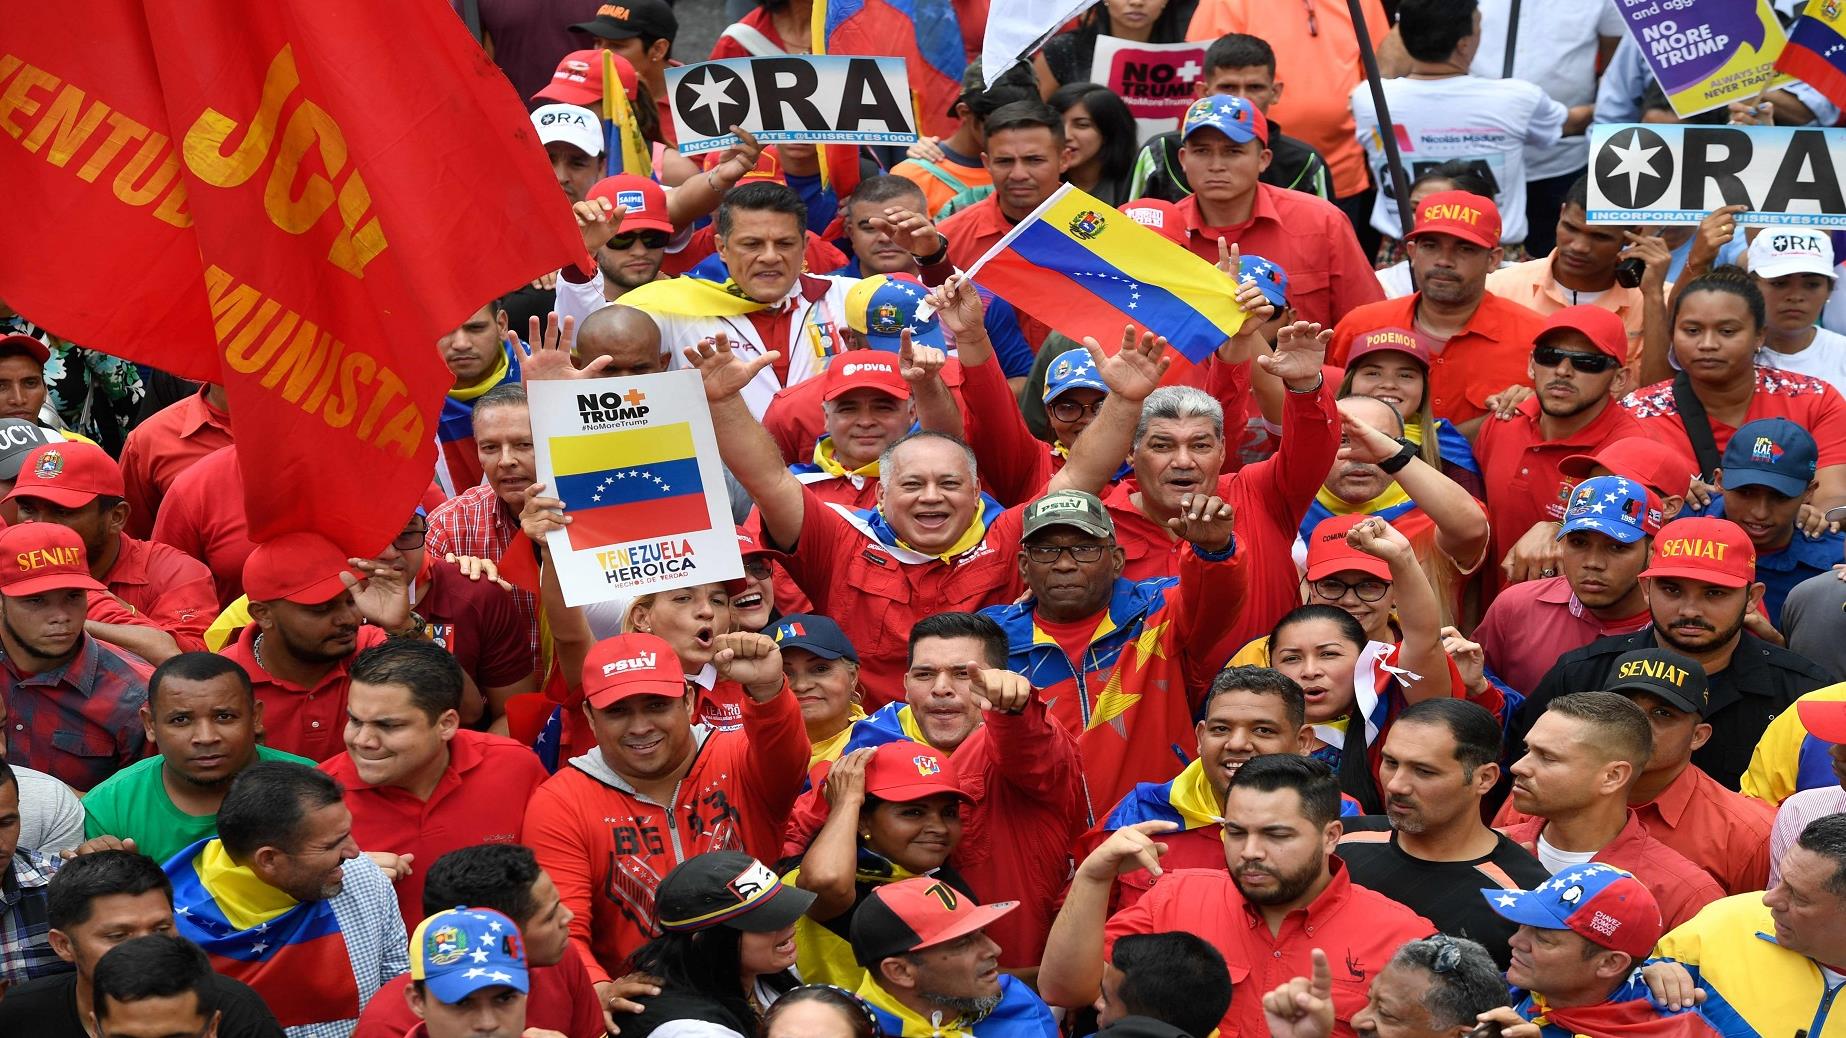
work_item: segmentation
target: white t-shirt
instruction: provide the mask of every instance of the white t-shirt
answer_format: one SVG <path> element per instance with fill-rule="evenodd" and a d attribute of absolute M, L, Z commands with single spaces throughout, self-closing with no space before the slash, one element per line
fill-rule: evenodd
<path fill-rule="evenodd" d="M 1758 363 L 1764 366 L 1806 374 L 1825 381 L 1841 392 L 1846 394 L 1846 336 L 1817 326 L 1814 338 L 1808 347 L 1798 353 L 1785 354 L 1766 347 L 1758 352 Z"/>
<path fill-rule="evenodd" d="M 1438 80 L 1392 79 L 1383 82 L 1401 157 L 1411 180 L 1425 170 L 1457 158 L 1482 165 L 1499 187 L 1494 200 L 1500 211 L 1503 242 L 1522 243 L 1527 232 L 1524 208 L 1526 193 L 1525 145 L 1550 145 L 1559 139 L 1567 109 L 1536 86 L 1521 80 L 1492 80 L 1471 76 L 1457 76 Z M 1394 237 L 1402 234 L 1385 169 L 1386 157 L 1369 88 L 1363 83 L 1350 94 L 1358 139 L 1364 148 L 1375 183 L 1386 185 L 1377 192 L 1371 223 L 1381 233 Z"/>
<path fill-rule="evenodd" d="M 1549 0 L 1545 4 L 1522 3 L 1513 72 L 1516 78 L 1534 83 L 1567 108 L 1595 102 L 1598 85 L 1595 63 L 1600 37 L 1623 37 L 1626 33 L 1620 12 L 1611 0 Z M 1502 75 L 1510 0 L 1481 0 L 1481 42 L 1469 71 L 1476 76 L 1497 80 Z M 1583 170 L 1588 162 L 1587 136 L 1562 137 L 1554 144 L 1529 146 L 1525 151 L 1526 177 L 1534 180 L 1561 176 Z"/>
<path fill-rule="evenodd" d="M 1541 830 L 1537 840 L 1537 857 L 1547 870 L 1555 875 L 1577 866 L 1588 864 L 1594 857 L 1597 851 L 1577 852 L 1560 850 L 1549 844 Z"/>

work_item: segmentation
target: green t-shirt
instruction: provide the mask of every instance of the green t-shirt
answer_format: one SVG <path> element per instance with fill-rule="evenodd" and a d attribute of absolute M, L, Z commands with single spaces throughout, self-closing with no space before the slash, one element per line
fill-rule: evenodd
<path fill-rule="evenodd" d="M 172 801 L 162 781 L 163 758 L 157 755 L 141 760 L 109 778 L 83 796 L 86 839 L 104 835 L 135 839 L 137 850 L 163 864 L 185 847 L 216 833 L 216 815 L 195 816 L 181 811 Z M 287 761 L 314 766 L 315 761 L 261 745 L 256 748 L 260 761 Z"/>

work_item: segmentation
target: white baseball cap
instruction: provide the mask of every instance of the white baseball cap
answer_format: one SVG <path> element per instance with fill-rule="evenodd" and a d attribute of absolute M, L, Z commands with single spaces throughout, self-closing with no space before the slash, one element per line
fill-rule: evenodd
<path fill-rule="evenodd" d="M 1748 249 L 1747 260 L 1750 271 L 1761 278 L 1769 279 L 1800 273 L 1823 275 L 1831 280 L 1835 278 L 1833 249 L 1828 233 L 1812 227 L 1766 227 L 1758 233 Z"/>
<path fill-rule="evenodd" d="M 604 136 L 601 122 L 591 110 L 577 105 L 555 103 L 538 107 L 530 115 L 542 143 L 562 142 L 573 146 L 591 156 L 601 155 L 604 150 Z"/>

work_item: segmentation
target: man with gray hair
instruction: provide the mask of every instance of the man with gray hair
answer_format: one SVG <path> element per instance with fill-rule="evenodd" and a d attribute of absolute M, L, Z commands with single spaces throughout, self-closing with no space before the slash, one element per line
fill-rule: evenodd
<path fill-rule="evenodd" d="M 1366 1038 L 1387 1032 L 1398 1038 L 1455 1038 L 1473 1031 L 1479 1023 L 1494 1022 L 1510 1028 L 1523 1023 L 1510 1007 L 1508 987 L 1489 952 L 1474 941 L 1440 934 L 1403 944 L 1371 982 L 1365 1006 L 1351 1020 L 1352 1029 Z M 1329 1038 L 1335 1025 L 1330 964 L 1324 951 L 1313 951 L 1312 977 L 1296 977 L 1263 996 L 1264 1015 L 1271 1038 Z"/>

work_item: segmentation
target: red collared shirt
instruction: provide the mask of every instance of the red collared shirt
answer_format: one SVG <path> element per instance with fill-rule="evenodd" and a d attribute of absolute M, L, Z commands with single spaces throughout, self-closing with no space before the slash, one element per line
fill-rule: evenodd
<path fill-rule="evenodd" d="M 1487 292 L 1464 328 L 1449 340 L 1434 358 L 1430 376 L 1430 402 L 1434 415 L 1458 424 L 1487 414 L 1486 399 L 1512 385 L 1529 385 L 1527 366 L 1533 342 L 1545 320 L 1529 308 Z M 1360 307 L 1339 320 L 1328 355 L 1328 363 L 1344 366 L 1349 348 L 1357 336 L 1384 327 L 1413 328 L 1419 292 L 1407 296 Z"/>
<path fill-rule="evenodd" d="M 1560 576 L 1510 585 L 1495 598 L 1474 633 L 1474 639 L 1482 645 L 1487 665 L 1503 680 L 1522 693 L 1530 695 L 1559 656 L 1606 636 L 1633 633 L 1650 627 L 1652 617 L 1646 609 L 1621 621 L 1604 621 L 1595 616 L 1577 598 L 1566 577 Z"/>
<path fill-rule="evenodd" d="M 414 855 L 412 872 L 395 883 L 398 901 L 408 929 L 413 930 L 422 917 L 423 881 L 429 867 L 447 852 L 477 844 L 518 842 L 529 797 L 549 776 L 531 749 L 507 737 L 461 729 L 448 744 L 449 763 L 427 800 L 420 800 L 402 788 L 365 784 L 348 753 L 341 753 L 324 761 L 319 768 L 343 784 L 345 802 L 353 817 L 353 837 L 362 850 Z"/>
<path fill-rule="evenodd" d="M 1258 255 L 1279 265 L 1289 277 L 1288 301 L 1302 319 L 1330 327 L 1354 309 L 1384 299 L 1384 292 L 1345 215 L 1331 203 L 1303 192 L 1258 183 L 1250 222 L 1236 227 L 1210 227 L 1203 222 L 1196 194 L 1178 203 L 1188 230 L 1188 248 L 1214 265 L 1219 257 L 1217 238 L 1222 236 L 1245 256 Z"/>
<path fill-rule="evenodd" d="M 996 194 L 990 196 L 953 214 L 938 225 L 938 229 L 948 240 L 949 259 L 957 269 L 968 270 L 1016 225 L 999 207 Z M 1041 308 L 1035 304 L 1029 309 L 1018 300 L 1008 300 L 1017 309 L 1021 332 L 1035 351 L 1042 346 L 1051 329 L 1049 325 L 1031 314 Z"/>
<path fill-rule="evenodd" d="M 567 944 L 564 958 L 554 965 L 533 967 L 530 971 L 526 1021 L 528 1027 L 554 1030 L 570 1038 L 605 1038 L 606 1032 L 594 986 L 578 944 Z M 388 981 L 365 1006 L 351 1038 L 418 1038 L 428 1033 L 408 1005 L 403 992 L 412 979 L 406 973 Z"/>
<path fill-rule="evenodd" d="M 181 651 L 205 651 L 204 632 L 217 614 L 216 589 L 211 574 L 201 562 L 166 544 L 136 539 L 125 534 L 120 537 L 117 560 L 102 580 L 110 592 L 128 604 L 147 622 L 174 637 Z"/>
<path fill-rule="evenodd" d="M 174 480 L 168 488 L 153 529 L 152 540 L 169 545 L 202 562 L 210 569 L 219 604 L 228 604 L 242 596 L 242 568 L 255 546 L 249 537 L 243 494 L 243 480 L 234 444 L 208 454 Z"/>
<path fill-rule="evenodd" d="M 1837 389 L 1818 379 L 1794 372 L 1759 367 L 1754 368 L 1755 390 L 1745 413 L 1744 423 L 1772 417 L 1786 417 L 1798 423 L 1816 439 L 1820 468 L 1846 463 L 1846 401 Z M 1646 434 L 1677 446 L 1688 457 L 1696 456 L 1673 399 L 1671 379 L 1631 392 L 1621 403 L 1633 414 Z M 1710 424 L 1717 450 L 1724 451 L 1736 429 L 1712 418 Z"/>
<path fill-rule="evenodd" d="M 1688 858 L 1653 836 L 1636 811 L 1630 808 L 1626 824 L 1611 842 L 1596 852 L 1591 860 L 1616 866 L 1632 873 L 1646 885 L 1655 897 L 1667 930 L 1671 930 L 1692 918 L 1706 905 L 1725 896 L 1724 890 L 1712 876 Z M 1526 821 L 1503 826 L 1502 831 L 1510 838 L 1536 855 L 1538 851 L 1538 839 L 1546 819 L 1529 817 Z"/>
<path fill-rule="evenodd" d="M 232 442 L 229 414 L 206 402 L 205 386 L 196 393 L 161 409 L 129 432 L 119 459 L 125 485 L 125 498 L 131 505 L 127 531 L 135 537 L 149 538 L 166 491 L 180 474 L 206 455 Z"/>
<path fill-rule="evenodd" d="M 1331 882 L 1312 903 L 1286 916 L 1278 933 L 1272 934 L 1258 909 L 1246 902 L 1226 869 L 1177 870 L 1165 873 L 1144 896 L 1109 919 L 1105 931 L 1105 956 L 1111 954 L 1115 940 L 1131 934 L 1183 931 L 1198 935 L 1224 953 L 1234 990 L 1244 995 L 1269 991 L 1293 978 L 1310 974 L 1312 949 L 1323 949 L 1333 966 L 1334 1035 L 1354 1038 L 1351 1017 L 1366 1004 L 1370 984 L 1403 943 L 1429 936 L 1437 927 L 1399 903 L 1351 882 L 1344 862 L 1333 858 Z M 1234 997 L 1219 1026 L 1219 1034 L 1255 1038 L 1267 1034 L 1260 997 Z"/>
<path fill-rule="evenodd" d="M 518 544 L 523 548 L 529 543 L 523 537 L 517 517 L 497 496 L 491 486 L 483 485 L 468 489 L 429 513 L 426 550 L 430 557 L 440 561 L 449 553 L 500 561 L 510 545 Z M 529 651 L 534 659 L 539 658 L 540 641 L 538 599 L 529 591 L 515 589 L 510 593 L 528 627 Z"/>
<path fill-rule="evenodd" d="M 235 640 L 225 646 L 220 654 L 241 664 L 250 676 L 256 699 L 264 704 L 264 744 L 316 761 L 325 761 L 344 753 L 343 737 L 352 660 L 363 650 L 382 643 L 388 638 L 383 630 L 366 624 L 360 627 L 354 649 L 331 670 L 313 689 L 306 689 L 273 676 L 255 661 L 254 642 L 260 628 L 254 622 L 241 629 Z"/>
<path fill-rule="evenodd" d="M 153 669 L 139 658 L 124 654 L 88 635 L 81 634 L 75 656 L 63 666 L 34 675 L 21 675 L 8 658 L 0 657 L 0 698 L 5 701 L 5 757 L 11 764 L 50 774 L 79 792 L 86 792 L 120 769 L 144 757 L 149 746 L 138 712 L 147 695 L 146 683 Z"/>

